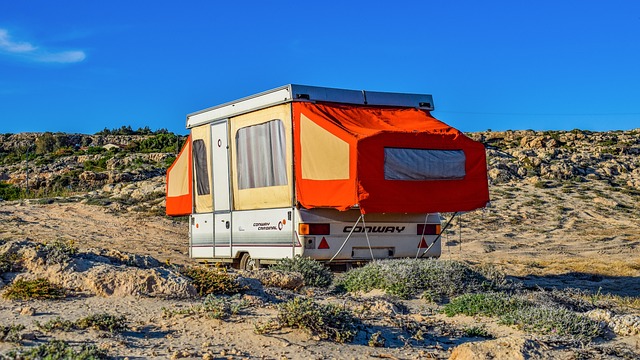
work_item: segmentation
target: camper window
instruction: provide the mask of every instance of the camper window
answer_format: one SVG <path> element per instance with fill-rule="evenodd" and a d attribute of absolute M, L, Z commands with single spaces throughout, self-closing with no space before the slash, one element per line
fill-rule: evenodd
<path fill-rule="evenodd" d="M 236 134 L 237 158 L 237 174 L 238 188 L 243 189 L 287 185 L 286 164 L 285 132 L 283 122 L 278 119 L 268 122 L 239 129 Z"/>
<path fill-rule="evenodd" d="M 442 150 L 420 149 L 398 148 L 384 148 L 384 172 L 385 180 L 410 180 L 414 181 L 429 180 L 458 180 L 464 178 L 465 174 L 465 155 L 463 150 Z"/>
<path fill-rule="evenodd" d="M 196 176 L 197 195 L 206 195 L 210 194 L 209 179 L 207 162 L 206 147 L 204 141 L 200 139 L 193 141 L 193 154 L 194 164 Z"/>

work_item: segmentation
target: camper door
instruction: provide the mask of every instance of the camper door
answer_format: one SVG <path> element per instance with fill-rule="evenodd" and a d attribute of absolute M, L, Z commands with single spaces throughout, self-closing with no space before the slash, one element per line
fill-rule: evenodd
<path fill-rule="evenodd" d="M 231 224 L 229 174 L 228 127 L 228 122 L 225 120 L 211 124 L 203 125 L 192 129 L 193 145 L 193 155 L 195 206 L 195 212 L 191 217 L 191 257 L 198 258 L 231 257 Z"/>
<path fill-rule="evenodd" d="M 211 128 L 213 165 L 214 221 L 214 257 L 231 257 L 231 225 L 229 171 L 228 128 L 228 120 L 213 124 Z"/>

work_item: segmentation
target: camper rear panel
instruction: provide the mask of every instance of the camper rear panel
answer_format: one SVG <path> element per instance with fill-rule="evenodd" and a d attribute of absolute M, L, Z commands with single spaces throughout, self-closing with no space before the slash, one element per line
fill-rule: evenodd
<path fill-rule="evenodd" d="M 358 221 L 360 217 L 360 212 L 356 210 L 342 212 L 331 209 L 313 209 L 311 210 L 300 210 L 297 230 L 300 241 L 304 247 L 304 256 L 308 256 L 318 260 L 331 260 L 340 262 L 378 259 L 415 257 L 420 255 L 429 248 L 428 253 L 424 256 L 439 257 L 441 252 L 440 241 L 434 243 L 440 230 L 440 214 L 368 214 Z"/>

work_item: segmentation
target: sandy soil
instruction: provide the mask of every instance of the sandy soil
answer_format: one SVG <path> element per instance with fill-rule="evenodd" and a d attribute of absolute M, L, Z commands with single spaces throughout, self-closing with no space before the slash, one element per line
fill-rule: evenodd
<path fill-rule="evenodd" d="M 333 359 L 388 358 L 394 359 L 447 358 L 458 344 L 479 340 L 460 337 L 460 329 L 470 324 L 484 323 L 500 339 L 525 338 L 535 343 L 537 358 L 575 358 L 574 350 L 560 347 L 552 348 L 513 328 L 499 325 L 493 320 L 459 316 L 448 318 L 433 312 L 422 300 L 396 301 L 373 293 L 368 296 L 391 306 L 397 301 L 405 310 L 400 313 L 383 312 L 366 320 L 368 330 L 358 335 L 352 344 L 343 344 L 314 340 L 298 330 L 288 330 L 269 335 L 259 335 L 254 332 L 255 325 L 276 315 L 276 308 L 258 296 L 246 295 L 256 305 L 226 321 L 191 315 L 164 316 L 164 309 L 179 310 L 195 305 L 198 300 L 172 300 L 163 298 L 79 296 L 60 301 L 18 301 L 0 300 L 0 318 L 3 324 L 24 324 L 31 335 L 23 342 L 28 346 L 55 338 L 77 343 L 89 342 L 104 348 L 117 357 L 160 359 L 173 358 L 198 358 Z M 640 293 L 640 212 L 636 196 L 610 190 L 604 185 L 590 184 L 551 188 L 522 185 L 492 187 L 493 206 L 485 210 L 466 214 L 454 221 L 443 237 L 442 259 L 464 260 L 472 264 L 490 263 L 498 266 L 515 279 L 523 281 L 526 286 L 561 289 L 571 287 L 609 294 L 637 297 Z M 100 207 L 78 203 L 57 203 L 45 205 L 12 202 L 0 204 L 0 240 L 28 239 L 37 242 L 50 242 L 56 240 L 73 240 L 80 249 L 103 248 L 153 256 L 162 262 L 184 264 L 193 263 L 187 256 L 188 223 L 140 213 L 115 213 Z M 119 335 L 109 335 L 94 330 L 46 333 L 40 332 L 33 322 L 43 323 L 57 316 L 67 319 L 74 319 L 100 312 L 124 314 L 132 329 Z M 606 348 L 621 346 L 633 353 L 640 354 L 640 337 L 636 336 L 619 336 L 607 342 L 591 344 L 596 351 L 587 357 L 610 358 Z M 398 324 L 404 321 L 420 324 L 429 331 L 424 341 L 400 340 L 406 334 Z M 367 347 L 367 337 L 378 329 L 390 340 L 384 348 Z M 338 299 L 318 293 L 319 300 L 341 303 L 366 300 L 342 298 Z M 16 347 L 13 343 L 0 342 L 0 353 Z M 281 295 L 267 291 L 267 295 L 276 298 Z"/>

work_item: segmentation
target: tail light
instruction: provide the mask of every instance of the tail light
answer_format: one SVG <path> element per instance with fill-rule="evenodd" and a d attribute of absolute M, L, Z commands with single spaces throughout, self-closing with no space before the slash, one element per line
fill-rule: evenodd
<path fill-rule="evenodd" d="M 439 224 L 418 224 L 417 227 L 417 235 L 436 235 L 440 234 L 441 230 L 441 225 Z"/>
<path fill-rule="evenodd" d="M 322 224 L 314 223 L 310 224 L 304 223 L 300 223 L 298 230 L 299 235 L 330 235 L 330 224 Z"/>

